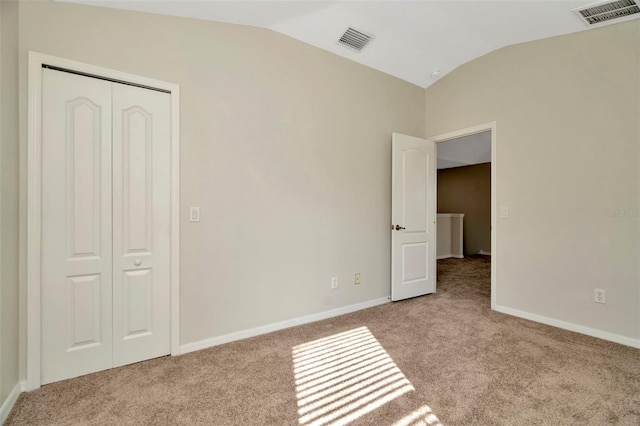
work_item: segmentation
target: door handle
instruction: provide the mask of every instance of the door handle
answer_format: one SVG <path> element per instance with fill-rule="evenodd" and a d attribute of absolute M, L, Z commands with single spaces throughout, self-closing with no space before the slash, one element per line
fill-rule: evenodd
<path fill-rule="evenodd" d="M 401 225 L 395 225 L 395 228 L 392 227 L 392 229 L 399 230 L 403 230 L 407 228 L 403 227 L 399 226 Z"/>
<path fill-rule="evenodd" d="M 135 259 L 137 260 L 133 260 L 135 261 L 133 262 L 135 266 L 140 266 L 142 263 L 143 262 L 139 259 Z"/>

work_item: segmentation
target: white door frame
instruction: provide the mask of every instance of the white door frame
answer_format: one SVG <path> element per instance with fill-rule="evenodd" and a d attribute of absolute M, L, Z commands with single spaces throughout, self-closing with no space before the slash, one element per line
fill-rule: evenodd
<path fill-rule="evenodd" d="M 41 133 L 42 89 L 42 70 L 45 65 L 82 74 L 165 91 L 169 93 L 171 98 L 171 257 L 170 263 L 171 307 L 171 355 L 179 355 L 179 207 L 179 156 L 180 152 L 179 129 L 179 86 L 174 84 L 74 61 L 34 52 L 29 52 L 28 91 L 27 205 L 27 391 L 41 387 L 41 217 L 42 137 Z"/>
<path fill-rule="evenodd" d="M 497 165 L 496 132 L 496 121 L 487 123 L 427 138 L 435 140 L 436 146 L 436 157 L 438 143 L 440 143 L 459 138 L 487 131 L 491 131 L 491 309 L 495 311 L 497 296 L 497 283 L 496 268 L 498 255 L 497 236 L 497 225 L 498 227 L 497 214 L 498 210 L 497 205 L 497 180 L 496 175 Z"/>

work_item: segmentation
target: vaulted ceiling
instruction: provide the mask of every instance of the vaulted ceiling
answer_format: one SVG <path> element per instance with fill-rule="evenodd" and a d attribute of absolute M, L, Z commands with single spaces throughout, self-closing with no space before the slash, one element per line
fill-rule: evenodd
<path fill-rule="evenodd" d="M 180 0 L 61 0 L 78 3 L 263 27 L 279 32 L 426 88 L 436 80 L 431 74 L 438 69 L 441 77 L 462 64 L 499 48 L 517 43 L 585 30 L 587 26 L 576 16 L 572 9 L 593 3 L 593 1 L 558 0 L 462 1 L 279 1 L 257 0 L 252 1 Z M 359 53 L 336 42 L 349 26 L 373 35 L 374 39 Z"/>

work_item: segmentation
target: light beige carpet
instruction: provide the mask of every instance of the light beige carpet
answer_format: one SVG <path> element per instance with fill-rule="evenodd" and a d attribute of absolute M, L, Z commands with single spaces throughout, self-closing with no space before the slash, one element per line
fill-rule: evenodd
<path fill-rule="evenodd" d="M 48 385 L 36 391 L 22 394 L 7 422 L 11 425 L 121 424 L 142 425 L 202 424 L 213 425 L 327 425 L 350 424 L 387 425 L 472 425 L 600 425 L 611 424 L 640 425 L 640 350 L 557 329 L 490 311 L 489 261 L 481 257 L 438 261 L 439 288 L 436 294 L 368 309 L 363 311 L 177 357 L 162 358 Z"/>

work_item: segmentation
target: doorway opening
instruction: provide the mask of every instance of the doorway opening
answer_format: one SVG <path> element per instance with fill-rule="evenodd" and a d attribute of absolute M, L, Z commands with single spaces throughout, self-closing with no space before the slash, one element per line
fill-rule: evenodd
<path fill-rule="evenodd" d="M 463 277 L 487 275 L 486 285 L 471 290 L 486 293 L 493 309 L 496 299 L 496 277 L 495 270 L 497 254 L 496 233 L 496 135 L 494 122 L 437 136 L 430 138 L 435 141 L 437 164 L 437 230 L 438 288 L 440 288 L 440 280 L 446 281 L 450 286 L 457 282 L 461 284 L 467 282 Z"/>

